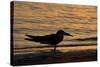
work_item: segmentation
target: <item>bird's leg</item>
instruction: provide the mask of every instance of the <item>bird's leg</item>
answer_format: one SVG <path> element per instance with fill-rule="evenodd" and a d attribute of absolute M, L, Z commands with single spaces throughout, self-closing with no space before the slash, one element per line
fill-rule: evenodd
<path fill-rule="evenodd" d="M 55 58 L 56 52 L 56 45 L 54 45 L 54 49 L 53 54 Z"/>

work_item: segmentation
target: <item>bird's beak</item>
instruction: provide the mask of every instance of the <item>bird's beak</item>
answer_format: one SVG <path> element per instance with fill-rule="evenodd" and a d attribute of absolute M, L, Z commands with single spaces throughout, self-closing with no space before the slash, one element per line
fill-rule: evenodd
<path fill-rule="evenodd" d="M 64 35 L 70 36 L 74 36 L 68 33 L 64 32 Z"/>

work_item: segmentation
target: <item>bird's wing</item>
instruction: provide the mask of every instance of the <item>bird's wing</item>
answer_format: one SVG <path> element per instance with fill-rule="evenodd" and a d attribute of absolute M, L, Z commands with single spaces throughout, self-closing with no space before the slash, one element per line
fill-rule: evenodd
<path fill-rule="evenodd" d="M 27 37 L 32 38 L 37 38 L 42 36 L 38 36 L 28 35 L 26 34 Z"/>
<path fill-rule="evenodd" d="M 38 36 L 26 35 L 26 36 L 30 38 L 25 38 L 25 40 L 33 41 L 43 43 L 48 43 L 50 41 L 54 38 L 55 34 L 52 34 L 43 36 Z"/>
<path fill-rule="evenodd" d="M 41 36 L 47 39 L 49 38 L 53 38 L 55 35 L 56 34 L 51 34 L 49 35 Z"/>
<path fill-rule="evenodd" d="M 55 34 L 53 34 L 42 36 L 38 36 L 28 35 L 26 34 L 27 37 L 32 38 L 51 38 L 55 36 Z"/>

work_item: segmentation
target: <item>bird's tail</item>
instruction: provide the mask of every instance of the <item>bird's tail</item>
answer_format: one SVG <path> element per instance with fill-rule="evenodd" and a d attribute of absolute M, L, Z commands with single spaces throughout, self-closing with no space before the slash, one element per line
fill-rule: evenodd
<path fill-rule="evenodd" d="M 34 36 L 26 34 L 24 35 L 28 37 L 26 38 L 24 39 L 26 40 L 33 41 L 34 40 Z"/>
<path fill-rule="evenodd" d="M 32 38 L 34 37 L 34 36 L 26 34 L 25 36 Z"/>
<path fill-rule="evenodd" d="M 41 38 L 37 36 L 34 36 L 26 34 L 27 35 L 24 35 L 28 37 L 24 39 L 26 40 L 38 42 L 42 41 L 41 40 Z"/>

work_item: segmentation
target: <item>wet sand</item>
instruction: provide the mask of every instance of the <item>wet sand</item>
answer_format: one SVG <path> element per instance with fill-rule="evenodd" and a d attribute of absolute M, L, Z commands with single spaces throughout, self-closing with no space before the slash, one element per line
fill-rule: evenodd
<path fill-rule="evenodd" d="M 19 54 L 15 54 L 13 60 L 13 62 L 14 60 L 13 65 L 31 65 L 36 64 L 34 65 L 39 64 L 45 64 L 60 63 L 74 62 L 78 62 L 91 61 L 96 61 L 97 59 L 97 52 L 96 48 L 98 47 L 94 46 L 80 46 L 82 47 L 76 46 L 78 47 L 72 47 L 58 48 L 55 55 L 53 55 L 52 49 L 51 51 L 47 51 L 47 49 L 43 51 L 42 49 L 41 53 L 36 52 L 38 53 L 31 53 Z"/>

